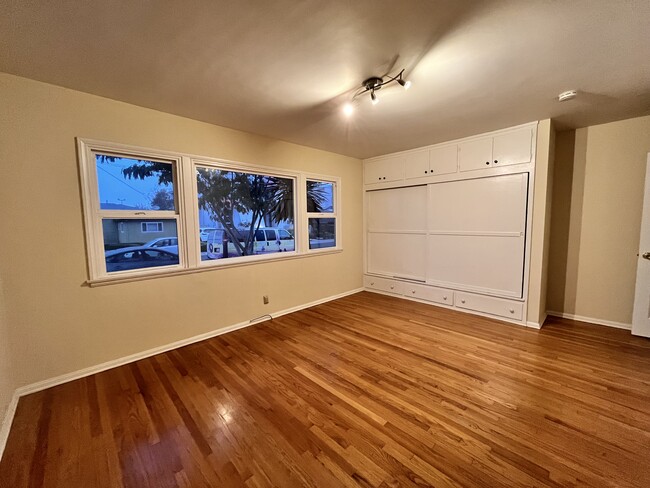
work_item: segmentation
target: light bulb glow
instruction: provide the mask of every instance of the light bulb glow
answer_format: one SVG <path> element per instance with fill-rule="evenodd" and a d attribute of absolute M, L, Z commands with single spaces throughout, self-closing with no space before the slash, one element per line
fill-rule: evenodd
<path fill-rule="evenodd" d="M 403 85 L 405 90 L 408 90 L 411 86 L 412 85 L 411 81 L 405 81 L 404 85 Z"/>
<path fill-rule="evenodd" d="M 352 104 L 351 103 L 347 103 L 343 106 L 342 110 L 345 116 L 349 116 L 348 117 L 352 115 L 354 111 L 354 108 Z"/>

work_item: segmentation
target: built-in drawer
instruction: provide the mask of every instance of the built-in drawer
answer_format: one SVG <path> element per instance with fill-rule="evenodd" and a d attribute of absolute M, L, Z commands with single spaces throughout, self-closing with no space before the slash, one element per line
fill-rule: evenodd
<path fill-rule="evenodd" d="M 403 294 L 403 285 L 405 284 L 399 281 L 371 276 L 364 276 L 364 286 L 367 288 L 385 292 L 399 294 Z"/>
<path fill-rule="evenodd" d="M 491 297 L 460 292 L 455 292 L 455 303 L 456 307 L 485 313 L 515 320 L 521 320 L 523 316 L 523 303 L 519 302 Z"/>
<path fill-rule="evenodd" d="M 445 305 L 453 305 L 454 296 L 452 291 L 428 286 L 409 283 L 404 283 L 404 296 L 415 298 Z"/>

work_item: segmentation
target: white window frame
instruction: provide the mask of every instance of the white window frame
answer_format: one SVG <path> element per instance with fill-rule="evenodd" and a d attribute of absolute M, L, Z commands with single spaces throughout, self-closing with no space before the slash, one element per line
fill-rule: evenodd
<path fill-rule="evenodd" d="M 339 177 L 320 175 L 188 154 L 164 151 L 116 143 L 77 138 L 78 156 L 81 179 L 81 189 L 89 274 L 88 284 L 95 286 L 173 275 L 207 271 L 222 268 L 249 265 L 270 260 L 279 260 L 303 258 L 319 254 L 335 253 L 343 250 L 342 240 L 341 181 Z M 294 179 L 294 237 L 295 251 L 201 261 L 201 243 L 199 233 L 198 189 L 196 175 L 197 167 L 203 167 L 289 178 Z M 95 153 L 138 159 L 169 162 L 174 166 L 174 187 L 175 211 L 152 210 L 101 210 L 100 205 Z M 135 219 L 176 220 L 179 255 L 179 265 L 114 272 L 106 272 L 102 218 Z M 306 208 L 306 180 L 322 181 L 335 184 L 334 213 L 307 213 Z M 336 218 L 336 247 L 309 250 L 308 221 L 310 217 Z"/>
<path fill-rule="evenodd" d="M 186 261 L 182 253 L 179 253 L 179 265 L 113 272 L 109 274 L 106 269 L 102 223 L 102 219 L 117 219 L 132 220 L 154 219 L 158 221 L 175 219 L 179 242 L 183 239 L 183 199 L 179 197 L 179 189 L 182 185 L 183 174 L 180 170 L 181 158 L 178 154 L 98 141 L 79 139 L 78 143 L 80 170 L 82 182 L 82 194 L 90 276 L 91 281 L 112 278 L 117 279 L 124 276 L 133 277 L 180 270 L 186 266 Z M 175 210 L 108 210 L 100 208 L 99 190 L 96 166 L 96 154 L 100 154 L 171 163 L 173 167 Z"/>
<path fill-rule="evenodd" d="M 193 158 L 192 163 L 193 194 L 192 201 L 195 207 L 196 223 L 195 227 L 198 235 L 198 187 L 196 175 L 199 168 L 205 168 L 278 177 L 292 179 L 294 183 L 294 251 L 264 255 L 234 256 L 226 259 L 208 260 L 202 261 L 199 251 L 197 262 L 197 266 L 202 268 L 223 267 L 260 261 L 298 256 L 302 253 L 296 236 L 301 232 L 301 216 L 299 202 L 299 198 L 301 174 L 297 172 L 286 171 L 268 167 L 248 165 L 218 160 L 211 160 L 207 158 Z M 198 246 L 200 250 L 200 238 Z"/>
<path fill-rule="evenodd" d="M 339 177 L 331 177 L 322 175 L 310 174 L 304 174 L 304 183 L 302 187 L 304 202 L 304 221 L 305 231 L 304 248 L 306 253 L 313 254 L 342 250 L 342 230 L 341 211 L 341 181 Z M 333 184 L 333 212 L 307 212 L 306 205 L 307 205 L 306 196 L 307 181 L 312 181 Z M 335 246 L 331 247 L 314 249 L 309 248 L 309 218 L 331 218 L 335 219 Z"/>

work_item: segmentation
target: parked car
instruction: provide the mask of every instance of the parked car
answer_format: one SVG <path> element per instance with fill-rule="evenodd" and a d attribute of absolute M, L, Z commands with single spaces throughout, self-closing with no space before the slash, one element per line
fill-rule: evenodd
<path fill-rule="evenodd" d="M 153 247 L 138 246 L 118 249 L 105 252 L 105 259 L 107 272 L 112 272 L 130 270 L 161 266 L 167 266 L 179 264 L 179 259 L 178 254 L 161 249 L 151 248 Z"/>
<path fill-rule="evenodd" d="M 274 252 L 289 252 L 295 250 L 295 243 L 294 236 L 288 231 L 284 229 L 276 228 L 261 227 L 255 231 L 254 241 L 254 254 L 262 254 Z M 222 229 L 211 233 L 208 240 L 207 249 L 208 258 L 213 259 L 218 259 L 223 257 L 223 245 L 224 233 Z M 228 253 L 230 257 L 237 256 L 234 243 L 229 242 L 228 247 Z M 242 231 L 238 231 L 240 241 L 244 241 L 248 235 L 248 231 Z"/>
<path fill-rule="evenodd" d="M 160 238 L 154 239 L 144 244 L 143 243 L 143 247 L 148 247 L 152 248 L 161 249 L 171 252 L 178 255 L 178 237 L 162 237 Z"/>
<path fill-rule="evenodd" d="M 202 243 L 206 243 L 207 242 L 210 235 L 212 233 L 218 230 L 219 229 L 213 228 L 201 228 L 200 227 L 199 232 L 200 239 Z"/>

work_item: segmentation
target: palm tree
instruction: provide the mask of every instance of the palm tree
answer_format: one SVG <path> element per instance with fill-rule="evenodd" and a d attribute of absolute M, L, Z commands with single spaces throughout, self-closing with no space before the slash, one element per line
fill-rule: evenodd
<path fill-rule="evenodd" d="M 197 182 L 200 207 L 208 212 L 213 220 L 221 224 L 225 235 L 233 245 L 238 255 L 253 255 L 255 233 L 263 223 L 270 225 L 274 222 L 290 221 L 294 220 L 294 179 L 208 168 L 197 168 Z M 144 179 L 157 176 L 160 185 L 173 185 L 173 172 L 170 164 L 143 160 L 137 162 L 123 169 L 123 176 L 127 179 Z M 306 181 L 307 212 L 321 212 L 327 201 L 327 193 L 323 184 L 316 181 Z M 234 212 L 251 214 L 251 224 L 243 234 L 234 225 Z M 97 159 L 101 162 L 112 162 L 119 158 L 112 156 L 99 155 Z"/>

